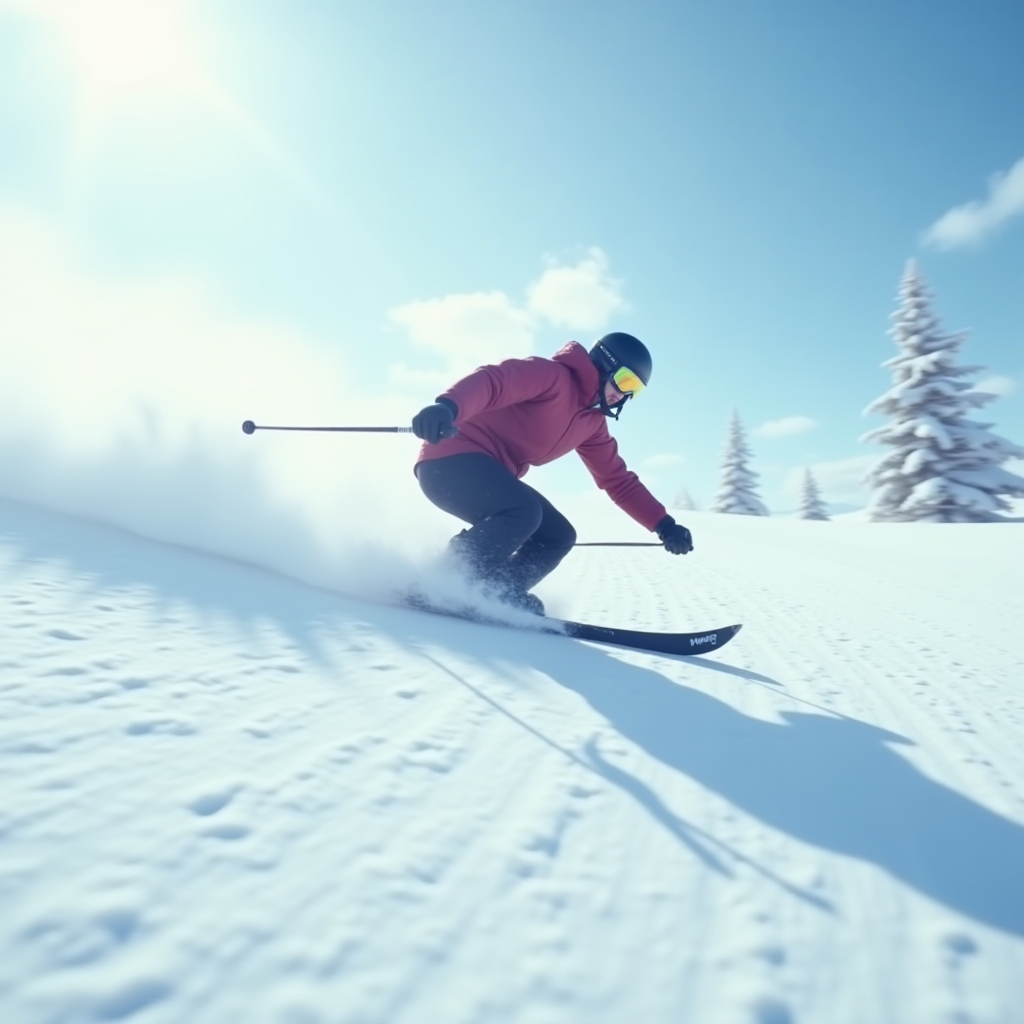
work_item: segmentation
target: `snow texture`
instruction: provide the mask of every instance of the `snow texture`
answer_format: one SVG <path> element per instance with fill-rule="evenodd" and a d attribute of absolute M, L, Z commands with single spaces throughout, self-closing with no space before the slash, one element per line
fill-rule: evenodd
<path fill-rule="evenodd" d="M 730 421 L 721 469 L 720 486 L 711 508 L 713 512 L 760 516 L 766 516 L 770 513 L 757 494 L 758 474 L 749 469 L 748 464 L 751 454 L 738 413 L 734 410 Z"/>
<path fill-rule="evenodd" d="M 798 518 L 806 520 L 826 521 L 830 519 L 825 505 L 821 498 L 819 487 L 811 469 L 806 466 L 803 479 L 800 502 L 797 514 Z"/>
<path fill-rule="evenodd" d="M 992 425 L 968 419 L 970 412 L 995 400 L 995 395 L 977 390 L 966 379 L 984 368 L 954 364 L 966 334 L 946 335 L 931 308 L 932 296 L 914 261 L 909 261 L 901 283 L 899 304 L 891 333 L 901 353 L 883 364 L 893 375 L 893 386 L 864 411 L 890 417 L 889 423 L 864 435 L 862 440 L 886 445 L 893 450 L 872 468 L 865 479 L 874 492 L 869 513 L 874 521 L 893 522 L 920 521 L 950 523 L 1003 521 L 1010 508 L 1007 497 L 1024 497 L 1024 478 L 1001 467 L 1008 459 L 1024 457 L 1024 448 L 991 432 Z"/>
<path fill-rule="evenodd" d="M 840 522 L 825 530 L 802 521 L 692 513 L 698 552 L 682 560 L 653 549 L 578 549 L 540 592 L 563 615 L 642 628 L 691 629 L 744 620 L 743 633 L 715 657 L 664 658 L 417 613 L 358 597 L 371 578 L 347 579 L 348 596 L 252 567 L 9 501 L 0 506 L 0 1018 L 7 1024 L 225 1024 L 422 1024 L 619 1024 L 1018 1023 L 1024 1019 L 1024 713 L 1021 581 L 1024 524 L 957 526 L 954 545 L 944 528 Z M 627 519 L 587 507 L 566 508 L 584 540 L 632 538 Z"/>

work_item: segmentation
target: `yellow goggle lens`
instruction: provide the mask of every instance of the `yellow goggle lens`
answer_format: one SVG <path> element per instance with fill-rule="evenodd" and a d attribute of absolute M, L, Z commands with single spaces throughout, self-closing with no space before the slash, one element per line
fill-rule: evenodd
<path fill-rule="evenodd" d="M 612 379 L 617 389 L 622 393 L 628 395 L 637 395 L 644 390 L 645 384 L 635 372 L 627 367 L 624 366 L 617 369 L 612 375 Z"/>

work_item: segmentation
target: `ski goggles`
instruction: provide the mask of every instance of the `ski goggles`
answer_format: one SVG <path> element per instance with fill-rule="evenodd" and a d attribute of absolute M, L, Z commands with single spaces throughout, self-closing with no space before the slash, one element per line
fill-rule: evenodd
<path fill-rule="evenodd" d="M 612 381 L 619 392 L 628 396 L 635 396 L 644 390 L 645 385 L 641 378 L 631 369 L 625 366 L 621 366 L 611 374 Z"/>

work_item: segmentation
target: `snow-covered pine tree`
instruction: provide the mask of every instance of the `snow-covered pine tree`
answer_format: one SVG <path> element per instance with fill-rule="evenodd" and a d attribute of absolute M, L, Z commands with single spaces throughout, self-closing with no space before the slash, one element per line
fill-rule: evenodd
<path fill-rule="evenodd" d="M 672 508 L 677 510 L 688 511 L 692 511 L 697 510 L 697 505 L 687 488 L 683 487 L 676 494 L 672 502 Z"/>
<path fill-rule="evenodd" d="M 874 492 L 868 512 L 873 521 L 988 522 L 1004 520 L 1000 513 L 1011 509 L 1005 497 L 1024 497 L 1024 479 L 1000 466 L 1011 457 L 1024 457 L 1024 449 L 990 432 L 992 424 L 970 421 L 969 413 L 993 400 L 995 396 L 974 390 L 965 378 L 983 371 L 983 367 L 953 365 L 967 333 L 944 334 L 931 306 L 932 296 L 914 260 L 910 260 L 901 281 L 899 309 L 893 314 L 894 325 L 890 332 L 900 353 L 881 365 L 893 372 L 893 387 L 866 408 L 865 413 L 889 415 L 891 423 L 867 433 L 860 440 L 886 445 L 893 449 L 872 468 L 864 479 Z"/>
<path fill-rule="evenodd" d="M 830 519 L 825 505 L 821 498 L 820 491 L 816 480 L 810 468 L 805 466 L 800 503 L 797 515 L 799 519 L 826 521 Z"/>
<path fill-rule="evenodd" d="M 747 463 L 751 455 L 737 411 L 733 410 L 722 460 L 720 485 L 711 509 L 715 512 L 762 516 L 768 516 L 768 510 L 757 495 L 756 486 L 758 474 L 749 469 Z"/>

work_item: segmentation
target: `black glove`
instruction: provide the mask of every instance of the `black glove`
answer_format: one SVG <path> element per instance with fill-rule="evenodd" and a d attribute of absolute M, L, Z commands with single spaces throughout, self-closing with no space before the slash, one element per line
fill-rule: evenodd
<path fill-rule="evenodd" d="M 655 530 L 667 551 L 673 554 L 686 554 L 694 549 L 693 539 L 689 529 L 679 524 L 670 516 L 666 516 L 656 525 Z"/>
<path fill-rule="evenodd" d="M 458 431 L 454 424 L 458 410 L 454 403 L 446 399 L 441 399 L 423 409 L 412 419 L 412 429 L 415 436 L 433 445 L 443 439 L 454 436 Z"/>

